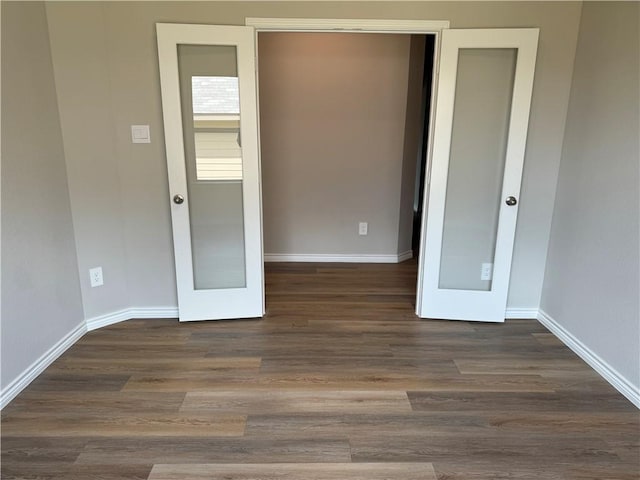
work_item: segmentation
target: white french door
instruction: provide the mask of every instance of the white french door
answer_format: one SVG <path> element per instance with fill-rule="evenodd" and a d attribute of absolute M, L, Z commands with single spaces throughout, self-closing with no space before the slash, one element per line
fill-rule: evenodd
<path fill-rule="evenodd" d="M 504 321 L 509 282 L 538 40 L 538 29 L 471 29 L 467 30 L 443 30 L 441 39 L 440 66 L 436 100 L 430 174 L 421 248 L 417 312 L 423 318 L 451 319 L 500 322 Z"/>
<path fill-rule="evenodd" d="M 157 24 L 157 35 L 167 162 L 180 321 L 261 317 L 264 313 L 264 293 L 258 131 L 256 90 L 254 29 L 249 27 L 167 24 Z"/>

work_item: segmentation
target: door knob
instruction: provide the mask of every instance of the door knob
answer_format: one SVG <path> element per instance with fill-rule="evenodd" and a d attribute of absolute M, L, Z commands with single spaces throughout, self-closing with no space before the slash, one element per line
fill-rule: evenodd
<path fill-rule="evenodd" d="M 180 194 L 176 194 L 173 198 L 174 203 L 180 205 L 178 204 L 182 204 L 184 201 L 184 196 Z"/>
<path fill-rule="evenodd" d="M 517 204 L 517 199 L 513 196 L 508 196 L 505 201 L 506 205 L 511 206 L 513 206 Z"/>

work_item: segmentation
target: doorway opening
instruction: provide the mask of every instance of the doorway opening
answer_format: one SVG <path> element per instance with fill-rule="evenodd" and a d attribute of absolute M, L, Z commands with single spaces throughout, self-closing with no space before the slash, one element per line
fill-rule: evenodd
<path fill-rule="evenodd" d="M 425 52 L 423 68 L 422 84 L 421 127 L 422 135 L 419 146 L 416 167 L 413 212 L 414 210 L 413 223 L 412 248 L 415 257 L 417 258 L 420 250 L 420 244 L 423 215 L 427 162 L 429 155 L 429 135 L 432 128 L 431 122 L 431 115 L 433 100 L 432 96 L 434 77 L 433 73 L 435 65 L 435 35 L 425 35 Z"/>
<path fill-rule="evenodd" d="M 261 141 L 264 246 L 266 262 L 338 262 L 343 270 L 356 263 L 417 263 L 420 245 L 431 112 L 436 34 L 302 32 L 257 32 L 258 80 Z M 412 287 L 415 293 L 417 269 L 410 268 Z"/>

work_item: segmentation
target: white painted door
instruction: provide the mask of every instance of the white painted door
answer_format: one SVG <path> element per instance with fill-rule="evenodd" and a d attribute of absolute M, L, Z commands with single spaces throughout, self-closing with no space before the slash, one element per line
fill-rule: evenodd
<path fill-rule="evenodd" d="M 511 266 L 538 40 L 538 29 L 476 29 L 470 30 L 444 30 L 442 36 L 430 173 L 423 226 L 418 292 L 417 312 L 420 317 L 427 318 L 504 322 Z"/>
<path fill-rule="evenodd" d="M 260 171 L 259 165 L 254 32 L 252 27 L 164 24 L 157 24 L 157 35 L 169 187 L 174 247 L 180 321 L 261 317 L 264 313 L 263 265 L 261 224 Z"/>

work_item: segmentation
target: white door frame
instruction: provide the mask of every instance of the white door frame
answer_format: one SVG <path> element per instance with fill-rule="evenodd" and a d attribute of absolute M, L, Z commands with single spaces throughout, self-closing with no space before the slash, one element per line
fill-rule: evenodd
<path fill-rule="evenodd" d="M 254 27 L 256 47 L 256 80 L 258 84 L 258 33 L 264 32 L 367 33 L 396 34 L 430 34 L 435 36 L 434 53 L 434 60 L 432 74 L 431 105 L 429 115 L 429 128 L 427 144 L 427 156 L 424 173 L 425 177 L 418 264 L 418 272 L 416 296 L 416 316 L 421 311 L 423 298 L 422 289 L 423 270 L 425 266 L 425 256 L 422 251 L 426 240 L 426 219 L 429 194 L 429 184 L 434 137 L 432 128 L 435 118 L 437 89 L 439 70 L 440 42 L 442 31 L 450 28 L 450 22 L 446 20 L 409 20 L 365 19 L 315 19 L 293 18 L 265 18 L 247 17 L 244 25 Z M 260 135 L 259 114 L 259 92 L 257 92 L 258 126 L 258 135 Z"/>

